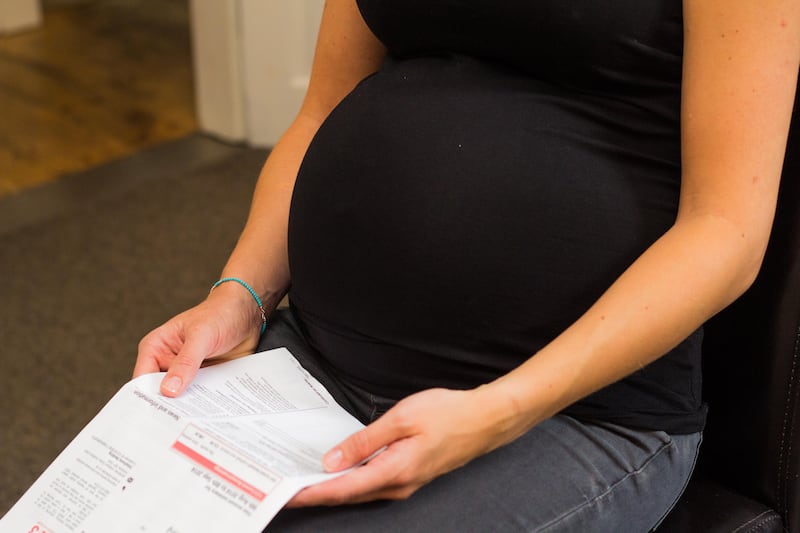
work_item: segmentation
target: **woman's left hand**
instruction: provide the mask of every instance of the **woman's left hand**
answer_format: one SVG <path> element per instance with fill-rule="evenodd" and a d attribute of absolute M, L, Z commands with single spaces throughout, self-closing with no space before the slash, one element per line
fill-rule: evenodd
<path fill-rule="evenodd" d="M 290 507 L 355 503 L 381 499 L 404 499 L 432 480 L 509 441 L 520 433 L 512 429 L 513 408 L 485 386 L 474 390 L 462 391 L 439 389 L 426 390 L 408 397 L 397 404 L 380 418 L 362 430 L 352 435 L 327 453 L 323 460 L 324 468 L 330 472 L 342 470 L 357 464 L 384 448 L 382 452 L 368 462 L 337 478 L 303 489 L 289 503 Z"/>

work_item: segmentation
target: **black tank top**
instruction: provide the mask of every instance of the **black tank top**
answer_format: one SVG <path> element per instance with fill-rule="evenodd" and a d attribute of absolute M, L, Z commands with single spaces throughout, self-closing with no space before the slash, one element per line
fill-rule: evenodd
<path fill-rule="evenodd" d="M 390 55 L 379 72 L 362 81 L 331 113 L 309 147 L 295 186 L 289 221 L 289 255 L 292 280 L 290 299 L 308 339 L 342 379 L 395 399 L 428 387 L 471 388 L 510 371 L 545 345 L 579 317 L 642 252 L 675 222 L 680 184 L 680 92 L 683 38 L 681 0 L 584 0 L 531 2 L 527 0 L 359 0 L 359 9 L 370 28 L 387 47 Z M 700 395 L 700 330 L 660 360 L 566 409 L 569 415 L 679 433 L 701 430 L 705 416 Z"/>

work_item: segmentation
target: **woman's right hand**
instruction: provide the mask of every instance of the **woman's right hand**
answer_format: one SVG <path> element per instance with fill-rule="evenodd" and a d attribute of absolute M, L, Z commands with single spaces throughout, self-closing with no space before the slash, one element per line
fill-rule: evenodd
<path fill-rule="evenodd" d="M 252 353 L 257 346 L 262 323 L 261 315 L 251 296 L 237 284 L 225 283 L 216 288 L 205 301 L 174 317 L 145 336 L 140 342 L 133 377 L 152 372 L 168 371 L 161 384 L 161 393 L 172 398 L 181 394 L 194 378 L 202 362 L 207 359 L 224 355 L 239 355 Z"/>
<path fill-rule="evenodd" d="M 272 150 L 261 172 L 245 228 L 223 272 L 244 275 L 249 281 L 262 280 L 262 285 L 256 287 L 269 313 L 277 305 L 289 284 L 287 237 L 289 209 L 296 176 L 308 146 L 321 124 L 336 105 L 362 80 L 379 69 L 386 55 L 386 49 L 368 28 L 353 0 L 325 2 L 308 91 L 296 119 Z M 262 323 L 260 314 L 251 297 L 240 285 L 225 283 L 216 288 L 206 301 L 178 315 L 144 337 L 140 343 L 134 376 L 166 370 L 167 374 L 161 385 L 163 395 L 174 397 L 184 391 L 205 359 L 251 352 L 256 348 Z"/>

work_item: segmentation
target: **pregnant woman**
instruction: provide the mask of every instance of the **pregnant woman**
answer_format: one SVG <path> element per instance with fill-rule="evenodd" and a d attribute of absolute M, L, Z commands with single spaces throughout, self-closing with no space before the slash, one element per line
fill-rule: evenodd
<path fill-rule="evenodd" d="M 325 469 L 346 469 L 385 447 L 375 459 L 336 479 L 302 490 L 268 528 L 281 531 L 648 531 L 659 523 L 680 495 L 695 463 L 705 418 L 700 375 L 702 323 L 743 293 L 757 274 L 770 232 L 800 61 L 800 0 L 577 0 L 573 1 L 329 0 L 325 5 L 309 90 L 299 114 L 265 162 L 242 236 L 208 299 L 148 334 L 141 342 L 135 375 L 167 369 L 161 392 L 172 397 L 184 391 L 204 358 L 285 345 L 367 427 L 325 454 Z M 292 308 L 275 310 L 288 290 Z"/>

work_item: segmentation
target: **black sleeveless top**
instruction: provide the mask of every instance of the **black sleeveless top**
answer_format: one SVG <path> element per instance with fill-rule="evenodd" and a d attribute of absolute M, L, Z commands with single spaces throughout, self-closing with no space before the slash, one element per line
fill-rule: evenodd
<path fill-rule="evenodd" d="M 681 176 L 679 119 L 683 38 L 681 0 L 584 0 L 531 2 L 526 0 L 358 0 L 360 11 L 372 31 L 387 47 L 390 55 L 379 72 L 362 81 L 332 112 L 309 147 L 296 182 L 289 219 L 290 300 L 308 338 L 340 378 L 394 399 L 428 387 L 471 388 L 508 372 L 544 346 L 580 316 L 640 254 L 675 222 Z M 660 360 L 566 409 L 569 415 L 679 433 L 701 430 L 705 415 L 700 395 L 700 330 Z"/>

